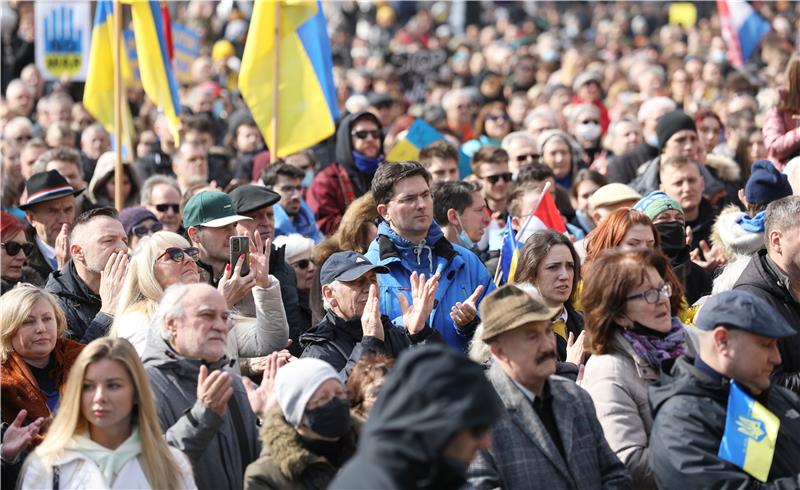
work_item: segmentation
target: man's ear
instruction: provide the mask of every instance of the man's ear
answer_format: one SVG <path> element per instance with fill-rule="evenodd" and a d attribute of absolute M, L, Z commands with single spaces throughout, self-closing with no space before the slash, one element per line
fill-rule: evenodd
<path fill-rule="evenodd" d="M 448 224 L 452 226 L 459 226 L 458 213 L 455 209 L 451 208 L 447 210 L 447 216 Z"/>
<path fill-rule="evenodd" d="M 324 300 L 326 300 L 331 307 L 337 307 L 338 303 L 333 294 L 333 291 L 330 285 L 324 285 L 321 289 L 321 293 Z"/>
<path fill-rule="evenodd" d="M 192 226 L 190 226 L 186 231 L 190 241 L 193 244 L 199 243 L 199 240 L 197 236 L 199 232 L 199 228 Z"/>
<path fill-rule="evenodd" d="M 512 216 L 511 221 L 511 225 L 513 230 L 518 232 L 521 226 L 520 220 L 517 216 Z"/>
<path fill-rule="evenodd" d="M 774 229 L 769 232 L 767 243 L 770 249 L 776 253 L 782 255 L 782 243 L 781 245 L 782 231 Z"/>
<path fill-rule="evenodd" d="M 167 332 L 168 332 L 170 339 L 172 339 L 176 336 L 177 330 L 176 320 L 172 317 L 167 317 L 169 318 L 165 318 L 164 323 Z"/>
<path fill-rule="evenodd" d="M 378 204 L 376 208 L 377 211 L 383 220 L 390 224 L 391 224 L 388 213 L 388 206 L 385 204 Z"/>
<path fill-rule="evenodd" d="M 85 262 L 85 260 L 81 246 L 76 244 L 70 244 L 69 247 L 70 256 L 76 261 L 83 263 Z"/>
<path fill-rule="evenodd" d="M 714 347 L 717 352 L 724 355 L 729 352 L 731 335 L 728 329 L 721 326 L 717 326 L 711 333 L 712 338 Z"/>
<path fill-rule="evenodd" d="M 499 340 L 496 340 L 487 345 L 493 357 L 504 361 L 506 357 L 502 344 Z"/>

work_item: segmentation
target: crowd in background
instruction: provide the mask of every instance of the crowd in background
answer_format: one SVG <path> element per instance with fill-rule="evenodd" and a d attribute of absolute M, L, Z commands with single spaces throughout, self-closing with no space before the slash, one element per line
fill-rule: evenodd
<path fill-rule="evenodd" d="M 117 162 L 110 133 L 82 106 L 83 84 L 66 78 L 48 82 L 34 65 L 34 2 L 2 3 L 2 100 L 0 104 L 2 175 L 0 338 L 3 485 L 31 488 L 601 488 L 800 488 L 800 6 L 791 2 L 751 2 L 771 28 L 744 66 L 733 67 L 716 3 L 695 2 L 696 19 L 686 24 L 671 23 L 668 2 L 323 2 L 333 55 L 333 78 L 341 114 L 334 135 L 301 152 L 274 160 L 236 85 L 253 4 L 239 1 L 168 2 L 171 19 L 199 33 L 203 46 L 180 90 L 180 139 L 175 141 L 166 119 L 136 84 L 125 91 L 136 127 L 131 155 L 122 163 L 122 209 L 115 209 Z M 730 397 L 740 392 L 764 406 L 778 421 L 771 460 L 757 472 L 722 455 Z M 419 119 L 442 135 L 412 160 L 388 161 Z M 503 250 L 510 235 L 520 245 L 510 281 Z M 536 218 L 542 202 L 554 203 L 557 225 Z"/>

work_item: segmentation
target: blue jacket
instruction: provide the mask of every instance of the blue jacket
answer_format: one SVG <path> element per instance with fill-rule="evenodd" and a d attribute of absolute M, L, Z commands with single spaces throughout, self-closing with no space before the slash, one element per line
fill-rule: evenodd
<path fill-rule="evenodd" d="M 391 273 L 378 275 L 382 313 L 392 319 L 396 325 L 403 325 L 401 309 L 397 297 L 398 292 L 404 294 L 410 303 L 410 276 L 412 272 L 425 273 L 427 278 L 439 271 L 441 276 L 434 306 L 428 324 L 437 329 L 447 344 L 460 350 L 466 352 L 475 329 L 480 322 L 478 317 L 463 329 L 459 329 L 450 317 L 450 309 L 457 302 L 464 302 L 480 283 L 485 287 L 478 304 L 494 287 L 491 275 L 476 255 L 465 248 L 451 243 L 444 237 L 438 224 L 434 222 L 430 227 L 427 238 L 419 245 L 415 246 L 395 233 L 386 223 L 380 223 L 378 234 L 365 255 L 372 263 L 387 266 Z"/>
<path fill-rule="evenodd" d="M 275 236 L 288 235 L 293 233 L 297 233 L 313 240 L 318 244 L 324 237 L 320 232 L 316 224 L 316 220 L 313 213 L 304 200 L 301 200 L 301 205 L 299 213 L 297 217 L 298 223 L 293 222 L 291 217 L 285 211 L 280 204 L 273 205 L 275 224 Z"/>

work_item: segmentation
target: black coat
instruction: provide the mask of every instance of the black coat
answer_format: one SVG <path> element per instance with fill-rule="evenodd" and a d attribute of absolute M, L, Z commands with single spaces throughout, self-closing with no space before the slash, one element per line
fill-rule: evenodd
<path fill-rule="evenodd" d="M 800 396 L 775 384 L 757 399 L 781 420 L 770 474 L 766 483 L 761 483 L 737 467 L 719 457 L 718 453 L 725 426 L 730 383 L 726 379 L 712 376 L 694 366 L 691 358 L 683 357 L 678 359 L 671 369 L 662 369 L 661 380 L 650 387 L 650 403 L 654 413 L 654 423 L 650 436 L 650 462 L 659 488 L 668 489 L 714 488 L 719 489 L 800 489 L 800 418 L 796 414 L 800 412 Z"/>
<path fill-rule="evenodd" d="M 399 353 L 411 346 L 429 340 L 441 340 L 438 332 L 427 325 L 417 334 L 411 335 L 403 328 L 395 326 L 387 316 L 381 315 L 384 332 L 384 341 L 372 336 L 363 336 L 360 318 L 352 320 L 344 320 L 329 310 L 321 322 L 301 336 L 300 345 L 304 348 L 301 357 L 318 358 L 329 363 L 346 379 L 362 355 L 372 353 L 383 353 L 396 358 Z"/>
<path fill-rule="evenodd" d="M 97 338 L 106 336 L 114 318 L 100 311 L 102 301 L 99 295 L 95 294 L 78 275 L 73 260 L 69 260 L 61 271 L 56 271 L 51 274 L 47 282 L 46 289 L 56 296 L 67 321 L 67 330 L 66 337 L 81 343 L 86 344 Z"/>
<path fill-rule="evenodd" d="M 609 182 L 613 182 L 627 184 L 634 180 L 637 175 L 637 169 L 646 162 L 658 156 L 658 149 L 646 143 L 641 143 L 639 146 L 629 151 L 618 156 L 614 156 L 609 160 L 607 178 Z"/>
<path fill-rule="evenodd" d="M 798 334 L 791 337 L 778 340 L 778 347 L 781 355 L 782 363 L 773 371 L 773 378 L 776 383 L 800 394 L 800 305 L 783 285 L 778 275 L 769 262 L 766 249 L 761 249 L 750 261 L 735 284 L 734 289 L 744 290 L 757 295 L 767 301 L 786 321 Z"/>

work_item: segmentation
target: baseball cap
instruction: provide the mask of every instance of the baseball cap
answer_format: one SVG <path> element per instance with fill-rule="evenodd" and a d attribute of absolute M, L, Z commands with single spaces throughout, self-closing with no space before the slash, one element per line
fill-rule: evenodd
<path fill-rule="evenodd" d="M 326 260 L 321 269 L 320 274 L 320 282 L 322 286 L 326 285 L 338 280 L 346 282 L 356 280 L 366 273 L 373 270 L 377 273 L 389 273 L 389 269 L 386 266 L 373 264 L 363 255 L 353 251 L 343 251 L 334 253 Z"/>
<path fill-rule="evenodd" d="M 485 297 L 480 304 L 480 314 L 483 324 L 483 334 L 481 340 L 485 341 L 505 332 L 532 322 L 550 320 L 559 313 L 561 307 L 549 307 L 516 285 L 510 284 L 497 289 Z"/>
<path fill-rule="evenodd" d="M 706 301 L 698 313 L 695 322 L 696 327 L 702 330 L 709 331 L 720 325 L 730 328 L 741 329 L 760 336 L 771 338 L 783 338 L 797 335 L 797 331 L 790 327 L 782 316 L 765 300 L 752 293 L 740 290 L 732 290 L 723 292 L 712 296 Z"/>
<path fill-rule="evenodd" d="M 230 196 L 222 192 L 216 191 L 203 191 L 192 197 L 186 204 L 183 213 L 183 225 L 185 229 L 194 226 L 201 226 L 214 228 L 223 227 L 233 223 L 245 220 L 251 220 L 251 218 L 236 214 L 236 210 Z"/>

